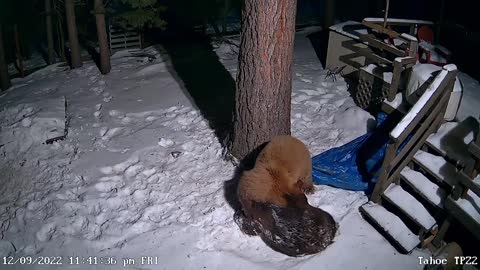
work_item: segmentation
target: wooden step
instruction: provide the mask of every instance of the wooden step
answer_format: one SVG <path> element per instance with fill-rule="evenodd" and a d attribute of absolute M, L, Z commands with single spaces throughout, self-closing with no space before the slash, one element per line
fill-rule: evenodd
<path fill-rule="evenodd" d="M 445 191 L 436 184 L 431 181 L 421 173 L 411 169 L 409 167 L 405 167 L 400 174 L 401 178 L 411 187 L 422 197 L 432 204 L 440 208 L 443 208 L 446 195 Z"/>
<path fill-rule="evenodd" d="M 432 217 L 428 211 L 418 200 L 405 190 L 399 185 L 392 183 L 385 191 L 382 195 L 384 198 L 396 206 L 417 224 L 421 226 L 424 230 L 429 231 L 436 226 L 436 220 Z"/>
<path fill-rule="evenodd" d="M 469 190 L 464 198 L 461 198 L 455 201 L 450 195 L 446 200 L 445 204 L 445 208 L 461 223 L 473 234 L 480 240 L 480 197 L 476 194 L 470 190 Z"/>
<path fill-rule="evenodd" d="M 376 204 L 372 202 L 368 202 L 360 207 L 361 212 L 370 219 L 376 224 L 401 248 L 403 253 L 408 253 L 414 249 L 420 242 L 419 237 L 412 232 L 403 222 L 400 218 L 387 210 L 383 206 Z"/>
<path fill-rule="evenodd" d="M 458 175 L 456 168 L 442 157 L 441 156 L 437 156 L 421 150 L 420 150 L 413 156 L 413 161 L 424 169 L 433 176 L 439 181 L 445 183 L 451 187 L 456 183 L 455 179 Z"/>
<path fill-rule="evenodd" d="M 437 132 L 429 136 L 426 141 L 427 145 L 445 157 L 446 156 L 464 166 L 468 165 L 473 162 L 471 155 L 468 150 L 468 144 L 474 140 L 474 131 L 478 126 L 478 122 L 473 118 L 468 118 L 461 123 L 455 122 L 447 122 L 441 125 Z"/>

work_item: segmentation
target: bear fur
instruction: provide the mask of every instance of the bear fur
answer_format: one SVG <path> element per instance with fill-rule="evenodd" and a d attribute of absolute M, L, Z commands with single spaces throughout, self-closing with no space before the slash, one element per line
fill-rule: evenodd
<path fill-rule="evenodd" d="M 290 256 L 299 256 L 317 253 L 323 250 L 332 242 L 338 227 L 330 214 L 309 204 L 305 194 L 315 191 L 312 180 L 312 167 L 310 154 L 306 146 L 299 140 L 290 136 L 277 136 L 270 141 L 260 153 L 257 158 L 253 169 L 244 172 L 240 178 L 237 193 L 242 209 L 235 213 L 235 220 L 243 232 L 249 235 L 259 235 L 265 243 L 273 249 Z"/>
<path fill-rule="evenodd" d="M 252 202 L 263 203 L 269 203 L 281 207 L 287 207 L 289 204 L 288 197 L 300 195 L 313 192 L 314 188 L 312 180 L 312 165 L 310 153 L 306 146 L 299 140 L 291 136 L 276 136 L 270 141 L 260 153 L 257 158 L 253 169 L 244 172 L 240 179 L 238 189 L 238 197 L 243 209 L 248 210 L 251 206 Z"/>

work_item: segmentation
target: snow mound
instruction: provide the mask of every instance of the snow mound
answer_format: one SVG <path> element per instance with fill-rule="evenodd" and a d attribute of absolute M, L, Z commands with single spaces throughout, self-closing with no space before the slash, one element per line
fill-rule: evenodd
<path fill-rule="evenodd" d="M 49 140 L 64 136 L 66 127 L 65 102 L 65 98 L 61 97 L 56 99 L 27 104 L 20 104 L 6 108 L 0 112 L 0 144 L 7 153 L 17 154 L 16 151 L 24 152 L 30 148 L 33 144 L 39 144 L 47 142 Z"/>

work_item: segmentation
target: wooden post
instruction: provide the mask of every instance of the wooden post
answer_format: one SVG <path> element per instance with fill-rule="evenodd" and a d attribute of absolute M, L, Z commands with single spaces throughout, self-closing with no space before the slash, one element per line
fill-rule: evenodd
<path fill-rule="evenodd" d="M 386 6 L 384 14 L 384 20 L 383 27 L 386 28 L 387 26 L 388 13 L 389 7 L 389 0 L 386 0 Z"/>
<path fill-rule="evenodd" d="M 379 175 L 378 181 L 375 186 L 370 200 L 376 203 L 379 203 L 381 196 L 381 195 L 388 186 L 390 184 L 388 180 L 390 175 L 391 166 L 390 164 L 396 153 L 397 147 L 396 142 L 395 142 L 391 140 L 388 144 L 385 156 L 382 164 L 380 176 Z"/>

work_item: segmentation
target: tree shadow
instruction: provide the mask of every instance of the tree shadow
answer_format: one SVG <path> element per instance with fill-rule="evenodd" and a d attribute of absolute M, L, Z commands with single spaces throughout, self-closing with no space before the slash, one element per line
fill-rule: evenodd
<path fill-rule="evenodd" d="M 328 29 L 326 30 L 321 30 L 307 35 L 307 37 L 310 41 L 314 49 L 318 59 L 319 59 L 323 67 L 327 66 L 326 65 L 326 62 L 328 45 L 328 41 L 329 33 Z"/>
<path fill-rule="evenodd" d="M 235 103 L 235 82 L 231 75 L 225 68 L 214 51 L 209 39 L 206 37 L 199 37 L 186 40 L 171 40 L 160 42 L 167 52 L 170 58 L 170 64 L 168 68 L 173 77 L 178 81 L 181 86 L 183 91 L 198 108 L 214 130 L 222 145 L 225 147 L 227 143 L 227 137 L 232 127 L 233 110 Z"/>
<path fill-rule="evenodd" d="M 100 54 L 93 45 L 83 44 L 83 46 L 85 46 L 89 54 L 99 70 L 101 70 L 100 55 Z"/>

